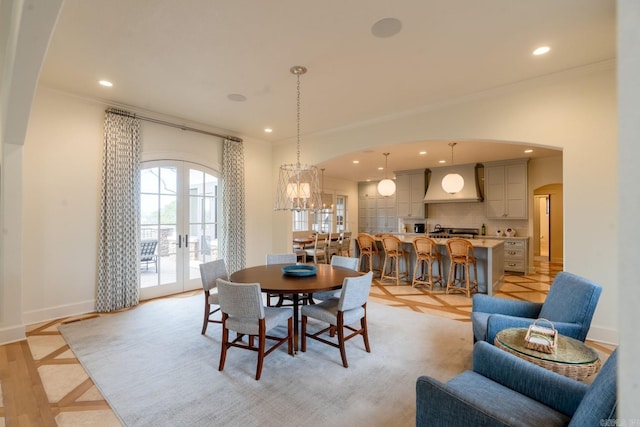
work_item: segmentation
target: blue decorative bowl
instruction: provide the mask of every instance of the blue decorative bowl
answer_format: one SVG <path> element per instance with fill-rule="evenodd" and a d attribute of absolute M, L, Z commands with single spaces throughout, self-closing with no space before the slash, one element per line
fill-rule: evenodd
<path fill-rule="evenodd" d="M 301 277 L 306 276 L 311 276 L 316 275 L 317 271 L 317 267 L 312 265 L 302 264 L 296 264 L 294 265 L 289 265 L 282 267 L 282 271 L 284 275 Z"/>

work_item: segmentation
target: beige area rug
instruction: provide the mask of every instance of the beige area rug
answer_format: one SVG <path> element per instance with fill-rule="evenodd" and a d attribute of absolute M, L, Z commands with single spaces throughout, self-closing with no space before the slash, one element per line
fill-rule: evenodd
<path fill-rule="evenodd" d="M 233 348 L 229 350 L 224 371 L 218 372 L 221 333 L 219 324 L 210 324 L 206 337 L 200 334 L 203 306 L 202 296 L 158 300 L 144 304 L 134 310 L 60 326 L 60 330 L 69 345 L 124 425 L 131 426 L 386 426 L 411 426 L 415 424 L 415 383 L 418 376 L 426 374 L 444 381 L 471 367 L 472 333 L 468 324 L 373 303 L 368 304 L 371 353 L 367 353 L 359 336 L 347 342 L 348 369 L 342 366 L 338 349 L 311 340 L 307 341 L 307 351 L 293 357 L 286 354 L 286 344 L 266 357 L 261 380 L 255 381 L 256 352 Z"/>

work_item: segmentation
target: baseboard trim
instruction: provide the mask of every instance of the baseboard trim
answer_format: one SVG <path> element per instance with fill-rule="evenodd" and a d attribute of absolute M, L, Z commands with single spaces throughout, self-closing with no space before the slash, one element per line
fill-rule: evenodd
<path fill-rule="evenodd" d="M 0 328 L 0 345 L 2 345 L 25 340 L 26 338 L 26 331 L 24 325 L 15 326 L 4 328 Z"/>
<path fill-rule="evenodd" d="M 94 312 L 95 310 L 95 299 L 81 302 L 53 307 L 37 310 L 27 311 L 23 313 L 23 320 L 25 325 L 54 320 L 66 317 L 79 315 Z"/>
<path fill-rule="evenodd" d="M 613 329 L 600 327 L 592 324 L 589 330 L 587 337 L 589 340 L 606 344 L 615 345 L 619 345 L 619 340 L 618 331 Z"/>

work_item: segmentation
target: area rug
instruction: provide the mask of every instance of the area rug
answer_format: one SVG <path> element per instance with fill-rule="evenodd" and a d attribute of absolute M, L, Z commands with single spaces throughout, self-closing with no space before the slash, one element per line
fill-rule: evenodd
<path fill-rule="evenodd" d="M 471 367 L 472 337 L 470 324 L 373 303 L 368 303 L 368 319 L 371 353 L 365 352 L 362 340 L 358 336 L 347 343 L 348 369 L 343 368 L 338 349 L 309 339 L 305 353 L 289 356 L 284 345 L 266 357 L 261 380 L 254 380 L 257 353 L 234 348 L 229 350 L 224 371 L 218 372 L 220 349 L 220 324 L 210 324 L 206 336 L 200 335 L 203 306 L 202 296 L 156 300 L 125 312 L 81 321 L 60 326 L 60 331 L 81 363 L 123 424 L 127 426 L 375 426 L 411 426 L 415 424 L 415 383 L 418 376 L 428 375 L 444 381 Z"/>

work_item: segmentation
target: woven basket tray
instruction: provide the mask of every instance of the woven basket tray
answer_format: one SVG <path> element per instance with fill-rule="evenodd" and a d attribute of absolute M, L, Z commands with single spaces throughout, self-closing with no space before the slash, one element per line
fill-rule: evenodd
<path fill-rule="evenodd" d="M 525 336 L 525 347 L 534 350 L 546 353 L 554 353 L 557 348 L 558 334 L 552 322 L 543 318 L 535 320 L 529 327 Z M 537 323 L 543 321 L 548 323 L 550 327 L 541 326 Z"/>

